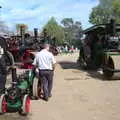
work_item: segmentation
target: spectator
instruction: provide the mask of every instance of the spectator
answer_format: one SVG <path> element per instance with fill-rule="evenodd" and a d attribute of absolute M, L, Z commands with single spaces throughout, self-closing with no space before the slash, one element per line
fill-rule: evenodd
<path fill-rule="evenodd" d="M 43 88 L 43 93 L 44 91 L 43 98 L 44 100 L 48 101 L 49 97 L 53 96 L 52 95 L 51 93 L 53 84 L 53 76 L 55 67 L 55 63 L 56 63 L 55 59 L 52 53 L 50 52 L 49 51 L 49 47 L 51 47 L 47 44 L 45 44 L 43 49 L 39 52 L 36 54 L 33 64 L 34 65 L 39 68 L 39 75 Z"/>

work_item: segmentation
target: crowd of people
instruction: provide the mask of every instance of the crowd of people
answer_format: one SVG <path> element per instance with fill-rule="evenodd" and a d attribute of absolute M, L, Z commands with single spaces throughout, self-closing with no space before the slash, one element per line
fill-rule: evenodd
<path fill-rule="evenodd" d="M 60 54 L 65 53 L 68 54 L 66 53 L 71 53 L 78 52 L 78 48 L 73 46 L 70 47 L 66 45 L 67 46 L 58 46 L 57 49 L 59 53 Z"/>

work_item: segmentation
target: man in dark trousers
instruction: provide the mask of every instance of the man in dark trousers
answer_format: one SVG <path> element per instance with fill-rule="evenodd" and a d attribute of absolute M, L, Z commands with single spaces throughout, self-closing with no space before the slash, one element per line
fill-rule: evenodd
<path fill-rule="evenodd" d="M 48 98 L 52 96 L 51 92 L 52 90 L 53 80 L 53 76 L 55 67 L 56 61 L 52 53 L 50 51 L 49 53 L 49 48 L 50 48 L 49 44 L 45 44 L 44 43 L 43 48 L 41 51 L 36 54 L 33 64 L 34 65 L 38 68 L 39 68 L 39 72 L 41 83 L 43 86 L 43 90 L 44 94 L 43 96 L 44 100 L 48 101 Z"/>

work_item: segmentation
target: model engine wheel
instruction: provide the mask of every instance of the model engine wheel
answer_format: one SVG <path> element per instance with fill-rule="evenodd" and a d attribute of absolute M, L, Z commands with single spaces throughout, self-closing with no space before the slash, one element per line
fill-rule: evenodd
<path fill-rule="evenodd" d="M 4 93 L 3 95 L 0 96 L 0 112 L 1 114 L 6 113 L 7 109 L 7 104 Z"/>
<path fill-rule="evenodd" d="M 38 78 L 34 78 L 33 83 L 33 89 L 32 87 L 33 93 L 33 97 L 37 98 L 37 100 L 40 96 L 41 90 L 41 86 L 39 82 L 39 79 Z"/>
<path fill-rule="evenodd" d="M 26 94 L 23 98 L 23 102 L 21 111 L 18 112 L 22 115 L 27 115 L 30 111 L 30 97 L 27 95 Z"/>

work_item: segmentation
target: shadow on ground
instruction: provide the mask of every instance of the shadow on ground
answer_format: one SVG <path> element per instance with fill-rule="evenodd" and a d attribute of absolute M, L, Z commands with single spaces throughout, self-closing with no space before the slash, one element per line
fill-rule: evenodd
<path fill-rule="evenodd" d="M 77 63 L 75 62 L 61 61 L 63 62 L 59 62 L 60 66 L 64 69 L 80 69 Z"/>
<path fill-rule="evenodd" d="M 86 76 L 88 76 L 99 79 L 99 80 L 108 81 L 115 81 L 120 80 L 120 74 L 118 75 L 114 74 L 116 75 L 113 75 L 113 77 L 109 78 L 104 77 L 104 75 L 99 73 L 100 72 L 94 71 L 89 71 L 91 70 L 87 71 L 88 73 L 88 75 Z"/>
<path fill-rule="evenodd" d="M 81 69 L 79 65 L 75 62 L 61 61 L 63 62 L 59 62 L 59 63 L 63 70 L 64 69 L 72 69 L 81 70 L 79 71 L 83 72 L 81 71 L 89 73 L 86 75 L 89 77 L 90 77 L 105 81 L 109 81 L 120 80 L 120 74 L 116 76 L 115 74 L 112 78 L 108 78 L 110 79 L 104 77 L 103 74 L 101 74 L 95 70 L 87 70 Z M 69 80 L 79 80 L 83 78 L 78 78 L 74 77 L 76 78 L 72 78 L 70 79 L 69 77 Z M 77 71 L 73 71 L 74 73 L 78 73 L 79 75 L 79 72 Z"/>
<path fill-rule="evenodd" d="M 7 114 L 0 115 L 0 120 L 29 120 L 29 115 L 27 116 L 21 116 L 17 113 L 5 113 Z"/>

